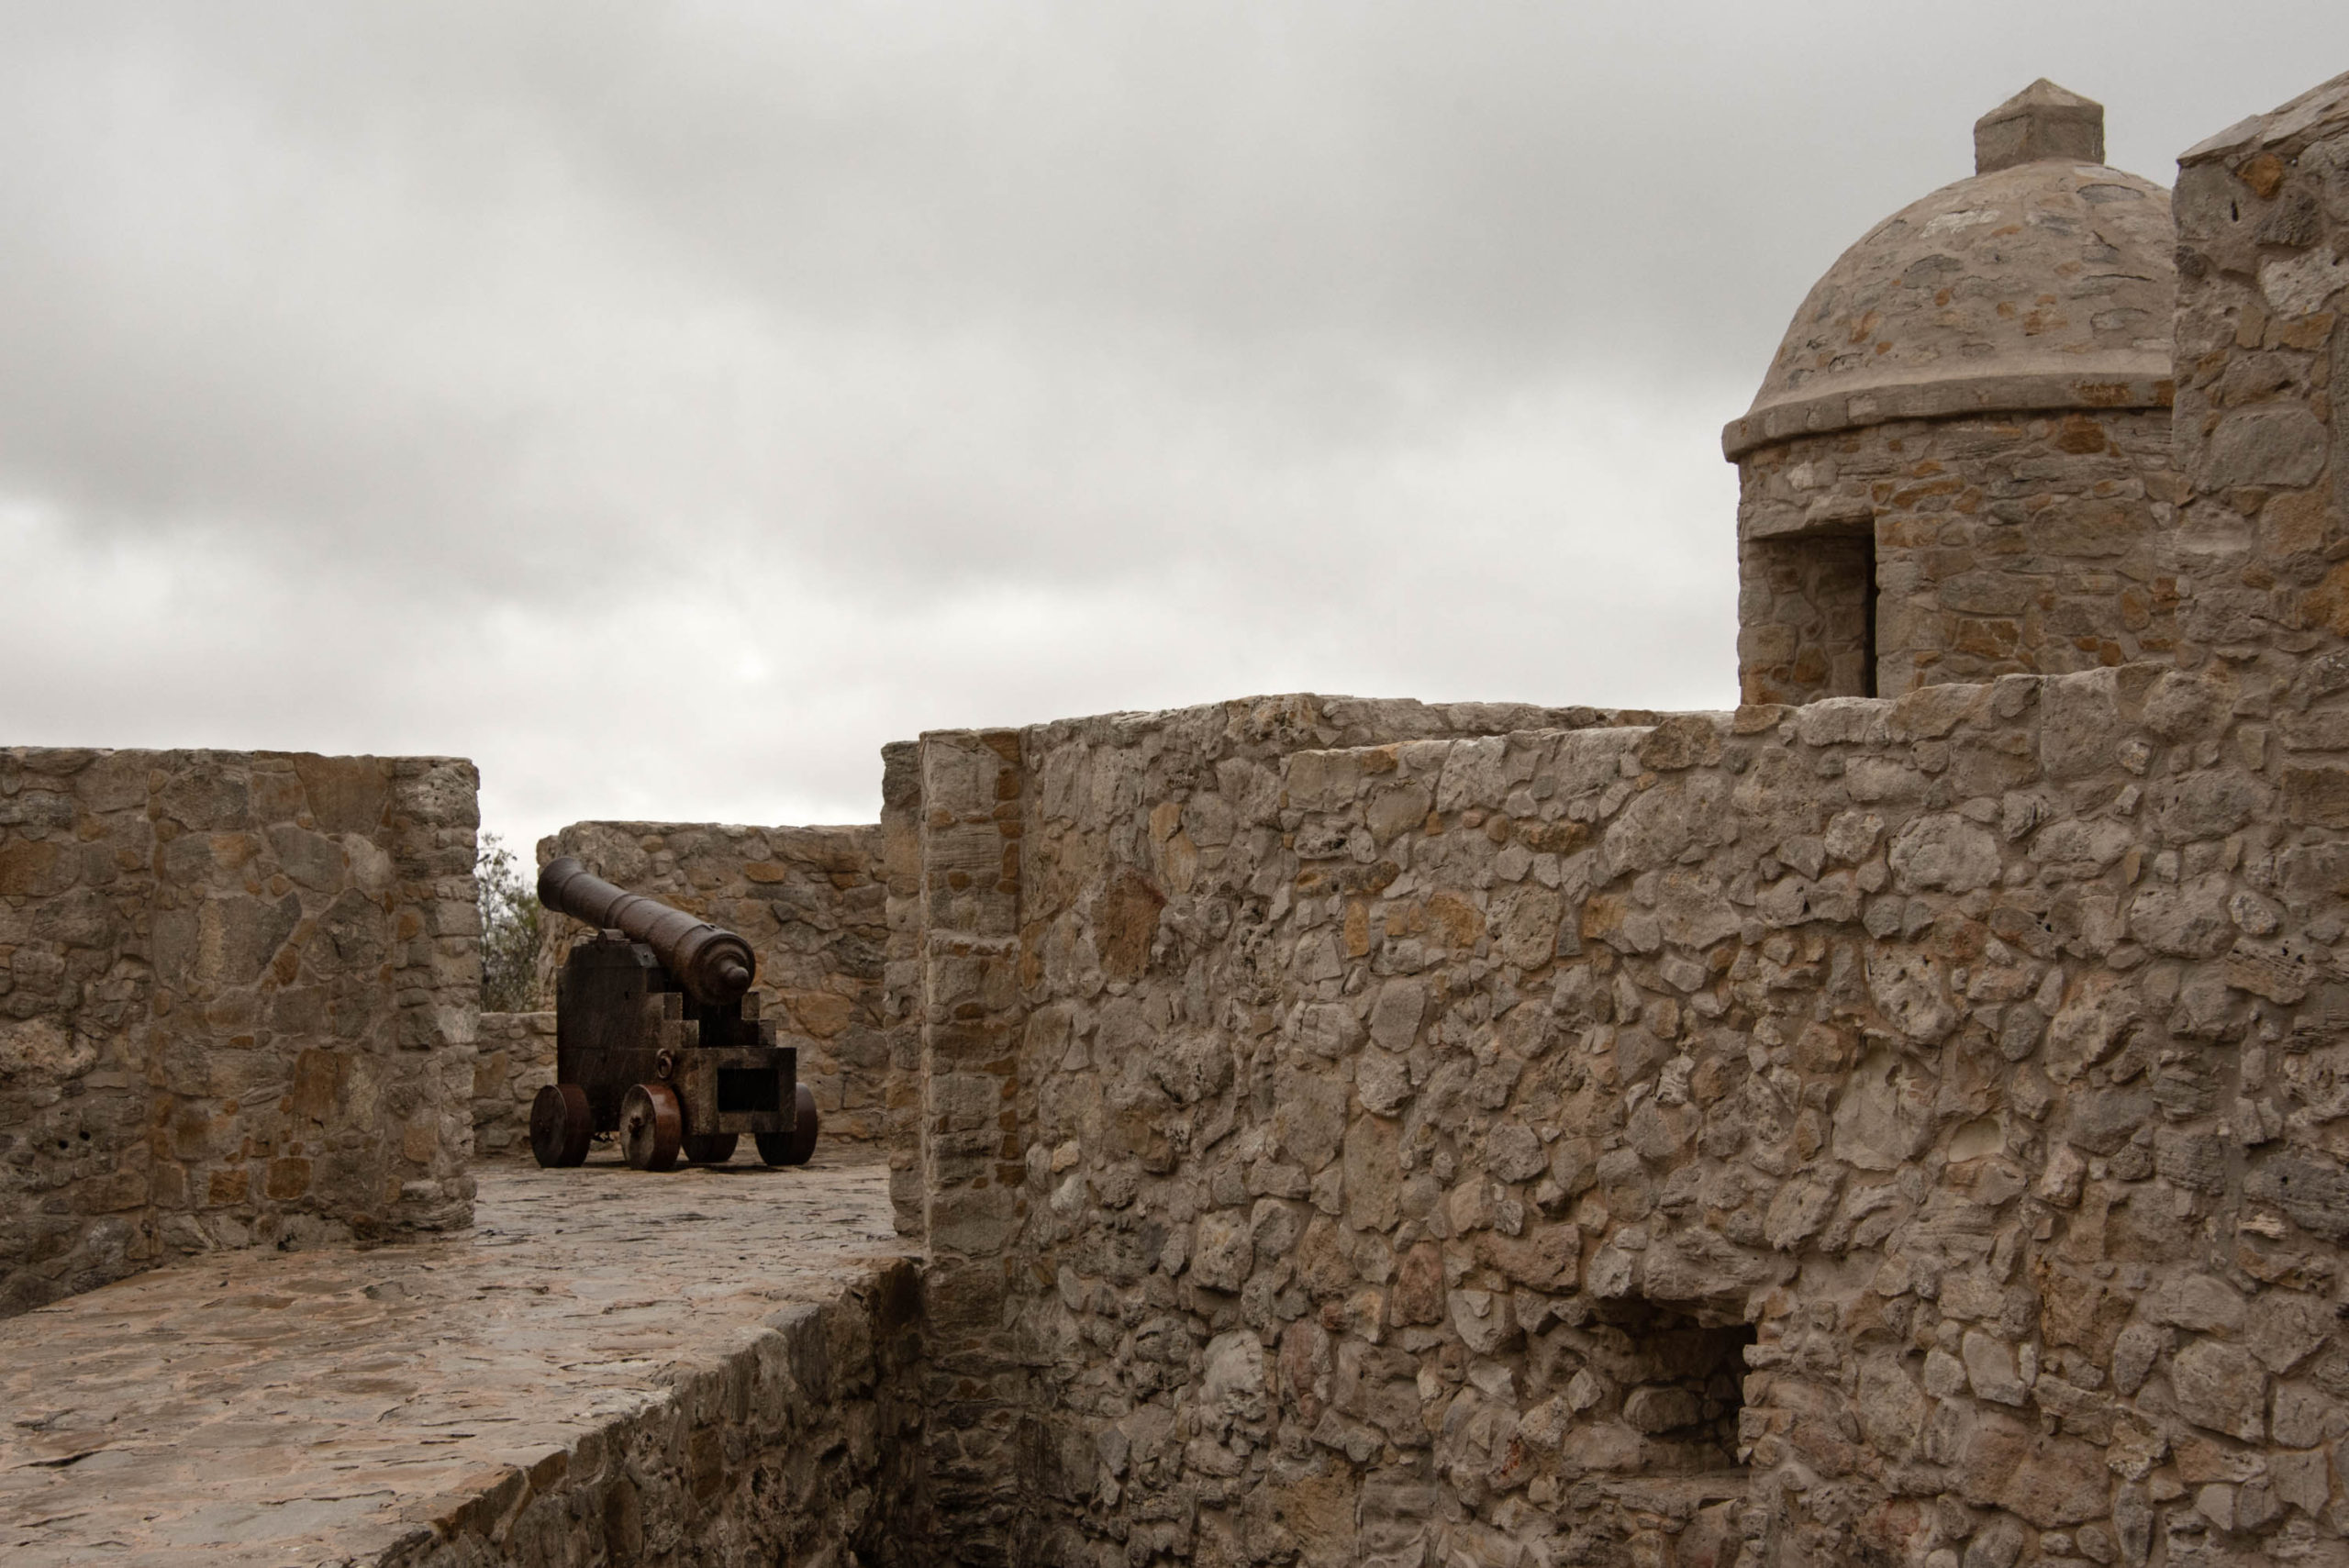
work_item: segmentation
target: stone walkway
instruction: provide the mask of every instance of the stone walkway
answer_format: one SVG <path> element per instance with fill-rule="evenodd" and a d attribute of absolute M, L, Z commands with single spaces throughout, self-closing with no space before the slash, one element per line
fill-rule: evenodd
<path fill-rule="evenodd" d="M 281 1565 L 361 1562 L 406 1555 L 524 1475 L 540 1477 L 586 1434 L 663 1402 L 673 1387 L 812 1303 L 829 1300 L 901 1248 L 893 1235 L 884 1165 L 830 1163 L 822 1151 L 809 1168 L 772 1172 L 747 1159 L 727 1168 L 645 1176 L 609 1160 L 562 1173 L 507 1163 L 479 1168 L 478 1225 L 467 1237 L 414 1246 L 223 1254 L 160 1269 L 0 1324 L 0 1559 L 13 1568 L 89 1563 Z"/>

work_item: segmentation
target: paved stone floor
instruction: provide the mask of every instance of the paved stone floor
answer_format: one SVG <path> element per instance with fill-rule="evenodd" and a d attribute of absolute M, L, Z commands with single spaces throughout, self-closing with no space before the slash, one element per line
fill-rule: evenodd
<path fill-rule="evenodd" d="M 223 1254 L 162 1268 L 0 1323 L 0 1561 L 14 1568 L 88 1563 L 280 1565 L 364 1562 L 482 1495 L 514 1465 L 528 1469 L 594 1429 L 659 1401 L 676 1374 L 711 1362 L 797 1305 L 833 1297 L 877 1258 L 896 1255 L 884 1165 L 826 1158 L 800 1170 L 768 1171 L 748 1157 L 722 1169 L 640 1175 L 600 1152 L 586 1168 L 562 1173 L 508 1162 L 480 1168 L 477 1227 L 466 1237 L 411 1246 Z"/>

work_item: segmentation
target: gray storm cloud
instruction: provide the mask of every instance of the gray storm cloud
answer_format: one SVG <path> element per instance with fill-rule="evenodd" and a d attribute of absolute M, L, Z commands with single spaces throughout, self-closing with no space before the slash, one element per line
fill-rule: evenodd
<path fill-rule="evenodd" d="M 1988 6 L 1955 33 L 1937 9 L 1350 6 L 0 6 L 0 551 L 12 590 L 0 628 L 0 740 L 464 751 L 482 762 L 489 822 L 519 840 L 579 816 L 869 819 L 881 742 L 918 730 L 1296 688 L 1687 706 L 1733 700 L 1733 480 L 1717 450 L 1810 279 L 1878 217 L 1968 170 L 1971 118 L 2042 73 L 2109 104 L 2114 162 L 2165 181 L 2176 150 L 2336 69 L 2213 49 L 2207 9 Z M 2349 21 L 2332 4 L 2243 7 L 2229 25 L 2349 44 Z M 633 663 L 620 625 L 651 630 L 675 656 Z"/>

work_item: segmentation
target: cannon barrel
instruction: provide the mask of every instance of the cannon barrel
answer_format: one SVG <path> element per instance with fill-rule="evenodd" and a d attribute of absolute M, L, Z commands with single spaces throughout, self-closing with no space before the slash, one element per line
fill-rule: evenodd
<path fill-rule="evenodd" d="M 592 873 L 576 857 L 563 856 L 551 861 L 540 874 L 539 895 L 541 906 L 596 928 L 617 929 L 651 948 L 662 964 L 700 1003 L 721 1006 L 738 1001 L 748 990 L 755 973 L 755 954 L 745 939 L 653 898 L 630 893 Z"/>

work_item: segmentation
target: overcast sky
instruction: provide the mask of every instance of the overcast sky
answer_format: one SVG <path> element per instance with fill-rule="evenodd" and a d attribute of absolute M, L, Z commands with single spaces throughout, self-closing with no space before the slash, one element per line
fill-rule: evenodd
<path fill-rule="evenodd" d="M 485 823 L 518 845 L 582 817 L 808 822 L 873 819 L 883 742 L 919 732 L 1286 691 L 1697 707 L 1734 701 L 1734 478 L 1718 447 L 1813 278 L 1877 218 L 1970 170 L 1971 120 L 2041 74 L 2107 104 L 2112 161 L 2166 183 L 2188 145 L 2349 66 L 2349 5 L 2311 4 L 1631 5 L 1503 3 L 924 5 L 106 5 L 0 4 L 0 742 L 465 753 L 482 766 Z"/>

